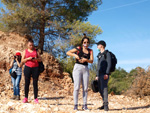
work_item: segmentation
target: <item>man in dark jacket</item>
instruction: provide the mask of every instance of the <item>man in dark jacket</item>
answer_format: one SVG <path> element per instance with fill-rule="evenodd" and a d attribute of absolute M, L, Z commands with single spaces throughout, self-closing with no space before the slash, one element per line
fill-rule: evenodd
<path fill-rule="evenodd" d="M 110 73 L 111 65 L 111 56 L 109 52 L 107 51 L 109 50 L 105 50 L 106 44 L 103 40 L 102 40 L 98 42 L 97 45 L 98 50 L 100 51 L 97 57 L 98 57 L 97 71 L 97 75 L 96 80 L 98 80 L 99 92 L 101 94 L 103 101 L 103 106 L 102 106 L 97 109 L 105 109 L 103 110 L 107 111 L 109 110 L 108 105 L 108 82 Z"/>

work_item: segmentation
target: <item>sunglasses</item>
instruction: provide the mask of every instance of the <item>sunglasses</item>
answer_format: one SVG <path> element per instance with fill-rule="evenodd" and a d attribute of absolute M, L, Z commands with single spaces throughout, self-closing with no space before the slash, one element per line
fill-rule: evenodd
<path fill-rule="evenodd" d="M 85 45 L 86 43 L 89 44 L 89 42 L 83 42 Z"/>

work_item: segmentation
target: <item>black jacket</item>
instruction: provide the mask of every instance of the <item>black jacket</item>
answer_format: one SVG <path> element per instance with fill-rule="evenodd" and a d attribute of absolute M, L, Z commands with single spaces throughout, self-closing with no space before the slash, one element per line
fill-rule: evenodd
<path fill-rule="evenodd" d="M 97 71 L 97 76 L 100 76 L 102 74 L 108 74 L 109 75 L 110 74 L 111 64 L 111 56 L 109 52 L 107 51 L 109 50 L 106 50 L 102 53 L 100 52 L 97 57 L 98 57 Z"/>

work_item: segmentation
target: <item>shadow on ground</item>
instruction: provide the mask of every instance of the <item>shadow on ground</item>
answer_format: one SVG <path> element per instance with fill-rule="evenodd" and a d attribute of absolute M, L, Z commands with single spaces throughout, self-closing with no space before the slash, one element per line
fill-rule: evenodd
<path fill-rule="evenodd" d="M 66 97 L 45 97 L 41 98 L 37 98 L 40 100 L 53 100 L 64 99 Z"/>
<path fill-rule="evenodd" d="M 150 105 L 145 106 L 133 107 L 125 108 L 125 107 L 121 109 L 111 109 L 108 111 L 113 111 L 117 110 L 115 111 L 124 110 L 134 110 L 141 109 L 150 108 Z"/>

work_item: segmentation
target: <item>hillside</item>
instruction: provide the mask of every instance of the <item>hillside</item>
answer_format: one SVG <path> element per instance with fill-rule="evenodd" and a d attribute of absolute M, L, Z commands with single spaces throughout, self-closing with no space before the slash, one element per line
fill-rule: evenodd
<path fill-rule="evenodd" d="M 67 73 L 63 72 L 60 65 L 57 60 L 51 55 L 45 52 L 42 56 L 44 64 L 46 68 L 46 70 L 40 75 L 39 82 L 39 92 L 38 96 L 39 100 L 39 104 L 34 104 L 33 98 L 33 91 L 32 80 L 30 86 L 29 99 L 29 103 L 22 103 L 22 99 L 24 98 L 24 75 L 22 75 L 20 86 L 21 91 L 20 92 L 21 96 L 21 100 L 19 101 L 15 101 L 10 99 L 13 93 L 11 81 L 10 76 L 8 72 L 9 67 L 9 63 L 11 60 L 11 58 L 16 51 L 18 51 L 22 52 L 26 47 L 25 43 L 26 39 L 22 37 L 17 34 L 13 33 L 6 34 L 0 31 L 0 86 L 0 112 L 3 113 L 58 113 L 74 113 L 77 111 L 73 111 L 73 84 L 71 79 L 68 75 Z M 109 103 L 110 113 L 149 113 L 150 111 L 150 101 L 139 97 L 137 98 L 133 98 L 128 96 L 122 95 L 109 95 Z M 90 88 L 89 90 L 88 101 L 88 106 L 90 110 L 85 112 L 94 113 L 104 112 L 102 111 L 104 110 L 99 110 L 95 109 L 98 108 L 102 103 L 101 97 L 100 97 L 99 93 L 93 93 Z M 80 104 L 78 113 L 84 113 L 81 109 L 82 101 L 82 90 L 80 90 L 79 99 L 79 104 Z"/>
<path fill-rule="evenodd" d="M 20 35 L 14 33 L 10 33 L 6 34 L 6 33 L 0 31 L 0 57 L 1 55 L 0 60 L 0 65 L 1 63 L 0 67 L 6 68 L 3 70 L 8 70 L 9 66 L 9 62 L 11 62 L 13 56 L 17 51 L 22 52 L 26 49 L 26 43 L 27 39 L 25 37 L 19 36 Z M 59 63 L 58 64 L 58 60 L 56 59 L 51 55 L 47 53 L 43 53 L 42 57 L 44 65 L 45 65 L 46 69 L 42 75 L 43 76 L 46 78 L 46 77 L 53 76 L 62 77 L 63 73 L 62 75 L 62 70 Z"/>

